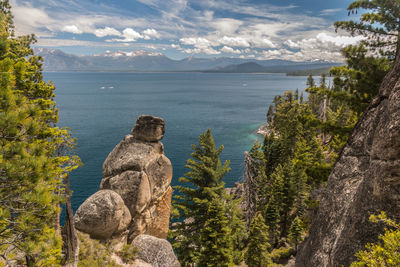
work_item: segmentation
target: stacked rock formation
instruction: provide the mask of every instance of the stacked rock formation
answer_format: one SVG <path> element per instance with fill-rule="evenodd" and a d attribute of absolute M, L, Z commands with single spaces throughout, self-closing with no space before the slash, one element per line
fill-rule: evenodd
<path fill-rule="evenodd" d="M 116 239 L 122 243 L 131 242 L 138 235 L 145 234 L 165 239 L 168 233 L 172 190 L 170 184 L 172 177 L 172 166 L 169 160 L 164 154 L 163 144 L 159 142 L 163 137 L 165 131 L 164 120 L 160 118 L 147 115 L 143 115 L 138 118 L 131 135 L 127 135 L 114 149 L 108 156 L 103 165 L 103 176 L 100 186 L 100 191 L 89 197 L 78 209 L 75 216 L 75 227 L 79 230 L 88 234 L 93 238 L 105 240 Z"/>
<path fill-rule="evenodd" d="M 354 254 L 370 242 L 377 242 L 379 234 L 383 232 L 383 226 L 369 222 L 369 216 L 382 210 L 386 212 L 388 217 L 399 221 L 400 213 L 400 56 L 398 56 L 394 67 L 385 78 L 379 90 L 379 94 L 373 101 L 360 119 L 338 159 L 329 177 L 326 192 L 321 200 L 317 214 L 313 220 L 309 236 L 301 246 L 296 258 L 296 266 L 302 267 L 325 266 L 348 266 L 355 259 Z"/>

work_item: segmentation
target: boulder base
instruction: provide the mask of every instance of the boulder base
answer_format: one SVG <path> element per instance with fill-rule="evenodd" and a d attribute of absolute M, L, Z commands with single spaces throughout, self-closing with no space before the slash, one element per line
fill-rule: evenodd
<path fill-rule="evenodd" d="M 101 239 L 107 239 L 112 237 L 125 231 L 131 221 L 131 216 L 129 211 L 121 197 L 113 191 L 109 190 L 101 190 L 89 197 L 78 209 L 74 217 L 76 229 L 89 234 L 92 238 Z"/>
<path fill-rule="evenodd" d="M 167 240 L 158 238 L 148 235 L 143 234 L 138 236 L 133 240 L 132 245 L 141 249 L 138 252 L 137 258 L 151 264 L 152 266 L 165 267 L 181 267 L 173 251 L 171 244 Z"/>

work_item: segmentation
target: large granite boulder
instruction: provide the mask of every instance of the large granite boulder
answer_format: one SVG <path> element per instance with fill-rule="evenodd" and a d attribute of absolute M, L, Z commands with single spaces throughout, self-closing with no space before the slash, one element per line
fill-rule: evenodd
<path fill-rule="evenodd" d="M 150 234 L 160 238 L 166 238 L 169 226 L 170 208 L 172 189 L 170 185 L 172 177 L 172 166 L 170 161 L 164 154 L 163 144 L 159 140 L 163 137 L 164 131 L 164 122 L 161 118 L 144 115 L 137 120 L 131 135 L 127 135 L 113 150 L 106 159 L 103 165 L 103 178 L 100 185 L 100 189 L 109 189 L 114 191 L 121 196 L 128 208 L 132 216 L 133 220 L 130 226 L 130 240 L 141 234 Z"/>
<path fill-rule="evenodd" d="M 119 250 L 124 244 L 131 243 L 138 235 L 147 234 L 154 236 L 152 247 L 157 247 L 161 252 L 152 251 L 158 256 L 150 257 L 150 253 L 141 255 L 147 255 L 144 261 L 155 266 L 177 266 L 168 263 L 177 261 L 167 240 L 159 241 L 156 237 L 166 239 L 168 234 L 172 192 L 173 191 L 170 185 L 172 177 L 172 164 L 164 154 L 163 144 L 158 141 L 162 139 L 164 132 L 164 122 L 161 118 L 144 115 L 137 120 L 131 135 L 127 135 L 113 150 L 104 162 L 102 171 L 103 175 L 100 185 L 100 191 L 89 197 L 79 208 L 75 216 L 75 224 L 77 229 L 88 234 L 93 238 L 102 240 L 111 245 L 114 250 Z M 143 249 L 139 243 L 138 248 L 149 253 L 151 249 L 146 241 Z M 165 263 L 153 264 L 160 258 Z M 146 263 L 140 263 L 140 259 L 134 264 L 141 266 Z M 151 258 L 152 262 L 146 260 Z"/>
<path fill-rule="evenodd" d="M 163 119 L 161 118 L 148 115 L 143 115 L 138 118 L 134 127 L 132 130 L 132 134 L 135 139 L 150 142 L 156 142 L 161 140 L 162 139 L 165 132 L 165 124 Z"/>
<path fill-rule="evenodd" d="M 132 245 L 139 248 L 139 251 L 137 255 L 137 259 L 143 260 L 144 262 L 149 263 L 154 267 L 180 267 L 180 264 L 177 259 L 173 251 L 171 244 L 167 240 L 163 239 L 157 238 L 153 236 L 141 234 L 139 235 L 133 240 Z"/>
<path fill-rule="evenodd" d="M 309 236 L 301 246 L 296 258 L 296 266 L 300 267 L 327 266 L 349 266 L 351 262 L 355 260 L 354 254 L 370 242 L 376 242 L 380 233 L 384 230 L 382 225 L 372 223 L 368 220 L 370 215 L 385 211 L 389 217 L 396 220 L 400 220 L 400 57 L 398 57 L 393 69 L 385 78 L 380 88 L 379 94 L 373 101 L 358 122 L 337 161 L 329 177 L 327 187 L 319 206 L 318 211 L 312 223 Z"/>
<path fill-rule="evenodd" d="M 122 198 L 116 192 L 109 190 L 101 190 L 89 197 L 79 208 L 76 213 L 74 218 L 75 222 L 75 228 L 88 234 L 93 238 L 100 239 L 108 239 L 115 235 L 123 233 L 127 228 L 131 221 L 131 215 Z"/>

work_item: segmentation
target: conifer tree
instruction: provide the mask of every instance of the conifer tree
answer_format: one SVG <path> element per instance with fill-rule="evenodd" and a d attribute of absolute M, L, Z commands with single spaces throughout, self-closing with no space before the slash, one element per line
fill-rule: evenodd
<path fill-rule="evenodd" d="M 231 196 L 226 193 L 225 199 L 226 211 L 229 221 L 229 227 L 231 230 L 230 238 L 232 243 L 233 249 L 232 256 L 233 254 L 233 260 L 234 264 L 239 265 L 243 262 L 244 258 L 244 253 L 248 235 L 247 227 L 244 214 L 241 205 L 243 200 L 240 198 L 235 199 L 235 196 Z"/>
<path fill-rule="evenodd" d="M 269 182 L 267 181 L 267 177 L 265 173 L 266 167 L 266 163 L 264 157 L 263 151 L 261 150 L 262 146 L 257 140 L 253 145 L 249 152 L 249 156 L 251 160 L 249 171 L 253 182 L 253 188 L 250 189 L 250 194 L 253 199 L 251 200 L 255 205 L 255 211 L 262 211 L 265 207 L 267 201 Z"/>
<path fill-rule="evenodd" d="M 245 255 L 245 261 L 248 267 L 266 267 L 272 264 L 271 256 L 269 252 L 270 247 L 268 235 L 269 229 L 265 224 L 262 216 L 259 212 L 254 218 L 251 224 L 250 228 L 249 241 Z"/>
<path fill-rule="evenodd" d="M 306 85 L 309 87 L 315 87 L 315 82 L 312 75 L 310 74 L 307 79 L 307 81 Z"/>
<path fill-rule="evenodd" d="M 59 264 L 61 256 L 61 241 L 60 236 L 56 229 L 56 218 L 59 213 L 60 193 L 63 185 L 61 180 L 79 163 L 79 159 L 71 154 L 57 154 L 57 150 L 61 144 L 72 148 L 74 142 L 70 137 L 67 129 L 60 129 L 54 126 L 58 119 L 57 112 L 54 101 L 54 84 L 44 82 L 41 71 L 41 58 L 34 56 L 30 46 L 35 40 L 33 35 L 18 37 L 14 37 L 12 18 L 9 4 L 7 0 L 1 0 L 0 6 L 0 136 L 0 253 L 7 264 L 12 265 L 17 261 L 29 266 L 53 266 Z"/>
<path fill-rule="evenodd" d="M 212 267 L 216 266 L 227 267 L 233 266 L 233 246 L 231 236 L 231 229 L 229 226 L 229 220 L 226 213 L 226 209 L 223 204 L 221 199 L 217 196 L 216 196 L 207 203 L 208 207 L 207 215 L 209 218 L 205 223 L 204 227 L 201 229 L 200 236 L 201 241 L 200 254 L 197 264 L 200 267 Z"/>
<path fill-rule="evenodd" d="M 354 35 L 358 34 L 367 38 L 362 43 L 367 46 L 369 51 L 376 52 L 393 60 L 398 54 L 400 50 L 400 41 L 399 37 L 400 31 L 400 26 L 399 22 L 400 14 L 400 3 L 396 0 L 356 0 L 349 5 L 347 9 L 349 16 L 360 11 L 368 11 L 360 15 L 360 21 L 339 21 L 335 23 L 336 30 L 339 29 L 343 29 Z"/>
<path fill-rule="evenodd" d="M 208 213 L 209 207 L 209 201 L 216 197 L 223 200 L 225 192 L 223 178 L 226 173 L 230 170 L 228 160 L 222 165 L 219 157 L 223 149 L 223 145 L 216 149 L 213 137 L 209 129 L 199 137 L 199 145 L 193 145 L 193 152 L 190 159 L 188 159 L 186 167 L 191 170 L 178 180 L 183 184 L 187 184 L 187 186 L 180 185 L 175 187 L 179 192 L 175 197 L 174 206 L 178 213 L 176 218 L 179 222 L 172 227 L 173 245 L 178 255 L 180 262 L 186 266 L 197 261 L 202 245 L 200 234 L 206 223 L 210 218 Z"/>
<path fill-rule="evenodd" d="M 295 250 L 297 250 L 297 247 L 302 238 L 302 223 L 301 219 L 297 216 L 296 216 L 291 225 L 289 231 L 289 236 L 288 234 L 289 240 L 295 246 Z"/>

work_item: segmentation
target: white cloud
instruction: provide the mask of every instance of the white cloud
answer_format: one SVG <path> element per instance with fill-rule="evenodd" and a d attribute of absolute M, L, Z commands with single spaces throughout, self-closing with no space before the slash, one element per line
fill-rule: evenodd
<path fill-rule="evenodd" d="M 143 35 L 145 40 L 149 40 L 154 38 L 155 39 L 160 39 L 161 37 L 160 35 L 155 29 L 151 28 L 152 29 L 147 29 L 143 31 Z"/>
<path fill-rule="evenodd" d="M 199 49 L 204 49 L 208 48 L 213 45 L 212 44 L 208 39 L 200 37 L 190 37 L 186 38 L 182 38 L 179 40 L 182 44 L 187 45 L 191 45 Z"/>
<path fill-rule="evenodd" d="M 224 34 L 234 34 L 237 30 L 243 23 L 242 21 L 236 19 L 228 18 L 223 18 L 219 19 L 215 19 L 213 20 L 209 23 L 211 27 L 215 28 L 217 32 Z"/>
<path fill-rule="evenodd" d="M 176 44 L 171 44 L 171 47 L 178 50 L 181 50 L 182 48 L 180 45 Z"/>
<path fill-rule="evenodd" d="M 226 45 L 237 47 L 250 47 L 250 45 L 248 41 L 244 38 L 240 37 L 235 37 L 223 36 L 219 41 L 221 44 Z"/>
<path fill-rule="evenodd" d="M 109 42 L 135 42 L 136 40 L 144 38 L 144 36 L 139 33 L 131 28 L 127 28 L 122 31 L 122 35 L 123 39 L 114 39 L 106 40 Z"/>
<path fill-rule="evenodd" d="M 121 36 L 121 33 L 117 30 L 113 28 L 109 27 L 106 27 L 102 29 L 96 29 L 94 32 L 94 33 L 97 37 L 114 36 Z"/>
<path fill-rule="evenodd" d="M 296 41 L 290 40 L 290 39 L 284 42 L 285 45 L 292 50 L 286 49 L 263 51 L 263 58 L 275 58 L 279 57 L 285 59 L 297 61 L 310 60 L 325 60 L 337 62 L 341 62 L 343 58 L 341 54 L 341 49 L 349 45 L 354 45 L 361 41 L 364 38 L 360 36 L 355 37 L 339 35 L 330 35 L 325 32 L 321 32 L 310 38 L 306 38 Z"/>
<path fill-rule="evenodd" d="M 338 8 L 334 9 L 327 9 L 321 10 L 320 15 L 324 16 L 328 15 L 330 15 L 340 12 L 338 11 L 342 11 L 342 9 L 341 8 Z"/>
<path fill-rule="evenodd" d="M 221 52 L 228 53 L 237 54 L 241 54 L 242 52 L 238 49 L 234 49 L 231 47 L 227 46 L 223 46 L 220 50 Z"/>
<path fill-rule="evenodd" d="M 82 31 L 75 25 L 67 25 L 63 27 L 62 30 L 62 31 L 67 32 L 73 33 L 76 34 L 81 34 L 84 32 Z"/>
<path fill-rule="evenodd" d="M 272 41 L 264 37 L 260 37 L 262 38 L 253 38 L 251 41 L 251 42 L 255 47 L 260 48 L 275 48 L 276 46 Z"/>
<path fill-rule="evenodd" d="M 299 48 L 300 46 L 299 42 L 293 42 L 293 41 L 289 39 L 290 40 L 285 41 L 284 44 L 291 48 Z"/>
<path fill-rule="evenodd" d="M 189 54 L 198 54 L 202 53 L 210 55 L 216 55 L 221 53 L 221 52 L 214 49 L 210 47 L 206 47 L 208 48 L 201 48 L 203 49 L 198 48 L 190 49 L 191 48 L 185 49 L 182 51 L 186 53 Z"/>

